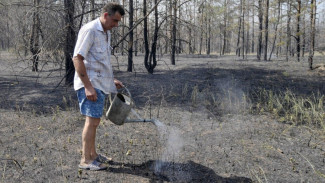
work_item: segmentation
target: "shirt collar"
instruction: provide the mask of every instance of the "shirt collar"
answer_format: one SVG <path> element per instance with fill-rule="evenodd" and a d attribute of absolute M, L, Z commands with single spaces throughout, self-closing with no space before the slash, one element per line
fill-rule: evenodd
<path fill-rule="evenodd" d="M 100 17 L 96 19 L 96 29 L 104 33 L 106 32 L 104 32 L 103 27 L 100 21 Z M 108 29 L 106 33 L 109 34 L 110 33 L 110 29 L 109 31 Z"/>
<path fill-rule="evenodd" d="M 97 30 L 102 31 L 100 32 L 104 32 L 102 25 L 100 21 L 100 18 L 97 18 L 96 21 L 96 26 Z"/>

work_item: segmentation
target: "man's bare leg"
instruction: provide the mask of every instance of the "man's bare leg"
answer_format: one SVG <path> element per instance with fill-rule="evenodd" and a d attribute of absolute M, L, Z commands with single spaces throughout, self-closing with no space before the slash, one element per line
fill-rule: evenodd
<path fill-rule="evenodd" d="M 100 122 L 100 118 L 94 118 L 86 116 L 85 124 L 84 127 L 82 135 L 82 156 L 80 165 L 83 165 L 91 163 L 96 159 L 97 155 L 95 148 L 95 142 L 96 134 L 96 130 Z"/>

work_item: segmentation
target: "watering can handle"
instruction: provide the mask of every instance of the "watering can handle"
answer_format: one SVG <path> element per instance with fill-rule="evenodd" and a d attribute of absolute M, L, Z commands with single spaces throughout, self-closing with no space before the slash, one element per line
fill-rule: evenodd
<path fill-rule="evenodd" d="M 131 94 L 128 89 L 124 86 L 124 91 L 125 89 L 127 93 L 131 101 L 132 101 L 132 99 Z"/>
<path fill-rule="evenodd" d="M 132 99 L 131 94 L 128 89 L 124 86 L 122 89 L 126 90 L 127 93 L 130 98 L 130 102 L 132 102 Z M 110 95 L 109 93 L 109 98 L 108 96 L 110 103 L 112 103 L 111 93 Z"/>

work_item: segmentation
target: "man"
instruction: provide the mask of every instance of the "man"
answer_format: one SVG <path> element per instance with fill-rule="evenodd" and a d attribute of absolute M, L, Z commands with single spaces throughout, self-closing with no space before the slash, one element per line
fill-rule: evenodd
<path fill-rule="evenodd" d="M 88 23 L 80 29 L 74 52 L 73 61 L 76 71 L 74 81 L 74 88 L 77 92 L 80 110 L 81 114 L 86 116 L 84 128 L 82 134 L 82 156 L 79 168 L 90 170 L 100 170 L 107 169 L 106 165 L 108 158 L 96 152 L 95 144 L 96 130 L 100 122 L 103 111 L 105 96 L 110 93 L 116 93 L 116 88 L 124 87 L 121 81 L 114 79 L 113 72 L 110 60 L 110 55 L 111 51 L 110 42 L 111 37 L 110 30 L 114 27 L 118 26 L 118 23 L 125 14 L 123 7 L 115 3 L 109 3 L 104 6 L 100 17 L 99 18 Z"/>

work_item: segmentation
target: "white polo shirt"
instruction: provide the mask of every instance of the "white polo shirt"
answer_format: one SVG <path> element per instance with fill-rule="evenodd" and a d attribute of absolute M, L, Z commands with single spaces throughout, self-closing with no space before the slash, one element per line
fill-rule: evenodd
<path fill-rule="evenodd" d="M 73 56 L 77 56 L 78 54 L 84 57 L 84 62 L 86 69 L 87 74 L 94 88 L 100 89 L 102 91 L 106 94 L 113 93 L 117 93 L 116 87 L 114 83 L 114 79 L 112 66 L 110 61 L 111 51 L 110 43 L 111 37 L 110 31 L 104 32 L 101 22 L 100 22 L 99 18 L 88 23 L 81 28 L 79 32 Z M 77 90 L 85 86 L 84 85 L 76 72 L 75 71 L 74 82 L 74 89 Z"/>

